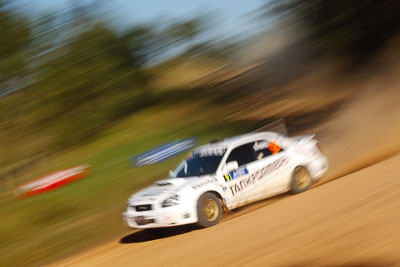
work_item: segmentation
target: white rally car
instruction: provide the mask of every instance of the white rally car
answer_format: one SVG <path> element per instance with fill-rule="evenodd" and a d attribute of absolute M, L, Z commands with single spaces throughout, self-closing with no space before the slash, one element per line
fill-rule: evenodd
<path fill-rule="evenodd" d="M 157 228 L 194 223 L 202 227 L 208 227 L 218 223 L 224 210 L 230 210 L 252 202 L 289 191 L 293 193 L 299 193 L 306 190 L 325 173 L 328 167 L 328 160 L 319 150 L 313 135 L 291 138 L 272 132 L 260 132 L 234 137 L 202 146 L 192 151 L 175 170 L 170 172 L 170 178 L 156 182 L 151 186 L 136 193 L 129 198 L 127 209 L 123 214 L 125 223 L 132 228 Z"/>

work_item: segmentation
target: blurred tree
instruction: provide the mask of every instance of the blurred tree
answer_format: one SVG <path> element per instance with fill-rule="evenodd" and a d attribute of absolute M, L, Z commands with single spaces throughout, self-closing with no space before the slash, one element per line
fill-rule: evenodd
<path fill-rule="evenodd" d="M 126 40 L 118 36 L 104 24 L 98 23 L 93 28 L 76 36 L 67 44 L 51 52 L 58 55 L 41 67 L 43 69 L 38 75 L 38 84 L 42 93 L 41 104 L 47 106 L 51 112 L 41 120 L 52 120 L 57 119 L 57 123 L 63 138 L 62 142 L 73 143 L 92 135 L 112 121 L 128 114 L 143 105 L 143 98 L 146 91 L 146 79 L 141 68 L 142 62 L 137 60 L 141 56 L 136 56 L 128 46 Z"/>
<path fill-rule="evenodd" d="M 156 35 L 157 37 L 156 31 L 153 27 L 146 25 L 141 25 L 137 26 L 134 26 L 125 31 L 120 40 L 129 48 L 132 59 L 135 65 L 138 67 L 146 65 L 157 52 L 158 45 Z"/>
<path fill-rule="evenodd" d="M 23 78 L 27 75 L 28 69 L 27 67 L 28 63 L 25 57 L 27 47 L 28 48 L 31 41 L 31 30 L 28 22 L 24 18 L 13 12 L 2 2 L 0 2 L 0 36 L 1 34 L 0 43 L 0 90 L 9 90 L 9 87 L 19 87 Z"/>
<path fill-rule="evenodd" d="M 287 25 L 291 27 L 303 27 L 307 33 L 304 40 L 310 45 L 320 52 L 339 55 L 343 53 L 354 56 L 359 60 L 368 59 L 370 53 L 373 53 L 383 46 L 388 38 L 400 32 L 400 2 L 391 0 L 356 0 L 352 1 L 344 0 L 329 1 L 319 0 L 310 1 L 302 0 L 288 0 L 284 1 L 272 0 L 264 6 L 265 14 L 269 16 L 276 16 L 280 19 L 286 20 Z"/>
<path fill-rule="evenodd" d="M 197 43 L 191 46 L 185 51 L 184 55 L 191 57 L 200 57 L 206 60 L 230 60 L 234 58 L 239 50 L 240 46 L 240 43 L 233 40 L 216 41 L 210 40 L 206 42 Z"/>
<path fill-rule="evenodd" d="M 196 17 L 198 18 L 194 18 L 173 24 L 166 29 L 165 32 L 169 37 L 171 40 L 178 41 L 190 41 L 200 34 L 203 29 L 203 23 L 201 17 Z"/>
<path fill-rule="evenodd" d="M 158 61 L 167 59 L 182 53 L 188 49 L 195 44 L 196 40 L 202 35 L 207 28 L 206 17 L 204 16 L 200 16 L 176 22 L 171 24 L 166 27 L 154 32 L 152 55 L 153 60 L 158 58 Z"/>
<path fill-rule="evenodd" d="M 17 159 L 27 158 L 42 153 L 51 153 L 72 145 L 77 145 L 95 135 L 115 121 L 159 99 L 157 94 L 151 99 L 152 94 L 149 90 L 149 74 L 156 76 L 157 71 L 150 67 L 167 59 L 182 55 L 181 62 L 194 57 L 202 58 L 198 62 L 227 56 L 233 50 L 229 43 L 212 40 L 204 42 L 200 45 L 201 36 L 207 25 L 204 17 L 197 17 L 179 21 L 161 28 L 157 24 L 145 25 L 136 25 L 125 31 L 111 26 L 100 17 L 99 1 L 87 2 L 71 1 L 71 8 L 50 14 L 46 14 L 34 19 L 24 18 L 22 13 L 0 0 L 0 83 L 0 88 L 8 82 L 12 84 L 22 81 L 21 85 L 24 89 L 13 95 L 0 99 L 0 155 L 7 158 L 5 165 L 12 163 Z M 164 71 L 158 68 L 158 73 Z"/>

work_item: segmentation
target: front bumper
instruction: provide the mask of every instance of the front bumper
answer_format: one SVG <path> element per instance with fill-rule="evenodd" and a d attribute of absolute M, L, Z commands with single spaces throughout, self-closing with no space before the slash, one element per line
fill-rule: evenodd
<path fill-rule="evenodd" d="M 123 218 L 124 222 L 128 227 L 137 229 L 152 228 L 160 228 L 188 224 L 197 222 L 197 216 L 192 212 L 183 210 L 178 207 L 170 207 L 168 208 L 138 212 L 129 210 L 123 213 Z"/>

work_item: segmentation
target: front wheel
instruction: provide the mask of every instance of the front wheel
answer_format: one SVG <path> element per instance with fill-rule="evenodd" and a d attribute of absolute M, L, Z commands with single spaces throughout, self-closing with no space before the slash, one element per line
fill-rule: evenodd
<path fill-rule="evenodd" d="M 309 172 L 306 167 L 303 166 L 299 166 L 295 168 L 291 182 L 291 192 L 295 194 L 297 194 L 305 191 L 310 188 L 310 187 L 312 183 L 312 178 Z"/>
<path fill-rule="evenodd" d="M 197 225 L 203 228 L 209 227 L 215 225 L 220 221 L 222 212 L 221 209 L 221 202 L 219 198 L 215 195 L 212 193 L 204 193 L 199 199 L 197 205 L 197 210 L 198 220 Z"/>

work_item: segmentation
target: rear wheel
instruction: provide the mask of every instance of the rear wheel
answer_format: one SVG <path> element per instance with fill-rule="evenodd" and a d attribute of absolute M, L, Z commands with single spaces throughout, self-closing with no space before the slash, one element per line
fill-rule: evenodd
<path fill-rule="evenodd" d="M 295 168 L 291 182 L 291 192 L 295 194 L 303 192 L 310 188 L 310 187 L 312 183 L 312 178 L 309 172 L 306 167 L 302 166 L 299 166 Z"/>
<path fill-rule="evenodd" d="M 203 228 L 212 226 L 218 223 L 221 218 L 221 212 L 222 214 L 221 206 L 221 202 L 219 198 L 215 195 L 212 193 L 205 193 L 199 198 L 197 206 L 197 210 L 198 220 L 197 225 Z"/>

